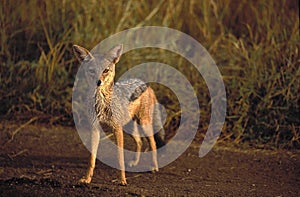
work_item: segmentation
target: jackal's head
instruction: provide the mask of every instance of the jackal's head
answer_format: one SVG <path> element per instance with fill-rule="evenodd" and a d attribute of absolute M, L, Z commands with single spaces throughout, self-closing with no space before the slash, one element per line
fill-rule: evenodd
<path fill-rule="evenodd" d="M 118 45 L 114 47 L 104 54 L 97 54 L 93 55 L 86 49 L 82 47 L 77 45 L 73 45 L 73 50 L 75 55 L 78 60 L 82 65 L 88 82 L 91 87 L 96 86 L 94 85 L 105 87 L 110 86 L 112 85 L 114 81 L 115 71 L 115 65 L 119 60 L 121 56 L 123 50 L 123 46 L 122 45 Z"/>

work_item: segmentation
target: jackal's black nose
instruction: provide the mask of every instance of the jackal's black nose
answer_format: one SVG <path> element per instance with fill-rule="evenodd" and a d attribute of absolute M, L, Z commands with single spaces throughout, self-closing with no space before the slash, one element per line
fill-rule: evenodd
<path fill-rule="evenodd" d="M 101 80 L 98 80 L 97 82 L 97 86 L 100 86 L 101 84 Z"/>

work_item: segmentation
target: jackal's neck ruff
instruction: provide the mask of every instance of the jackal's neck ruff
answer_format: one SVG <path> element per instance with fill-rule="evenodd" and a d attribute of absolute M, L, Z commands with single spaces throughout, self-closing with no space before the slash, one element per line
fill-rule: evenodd
<path fill-rule="evenodd" d="M 97 117 L 100 122 L 105 123 L 111 125 L 112 112 L 111 105 L 113 90 L 113 83 L 112 81 L 109 85 L 105 85 L 99 86 L 96 88 L 94 96 L 95 100 L 95 108 Z"/>

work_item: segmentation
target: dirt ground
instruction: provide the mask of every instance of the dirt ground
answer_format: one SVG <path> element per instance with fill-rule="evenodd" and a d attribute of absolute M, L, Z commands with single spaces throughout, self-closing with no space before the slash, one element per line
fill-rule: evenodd
<path fill-rule="evenodd" d="M 281 150 L 273 151 L 249 149 L 245 150 L 223 146 L 217 146 L 203 158 L 198 157 L 199 144 L 193 143 L 184 154 L 172 163 L 160 169 L 159 173 L 127 173 L 128 186 L 120 186 L 117 182 L 119 171 L 97 161 L 95 173 L 91 184 L 85 186 L 76 182 L 85 174 L 89 153 L 80 140 L 75 128 L 58 126 L 50 127 L 43 125 L 30 125 L 20 129 L 20 124 L 14 124 L 10 122 L 0 121 L 0 196 L 300 196 L 300 151 L 285 151 Z M 11 138 L 13 131 L 15 135 Z"/>

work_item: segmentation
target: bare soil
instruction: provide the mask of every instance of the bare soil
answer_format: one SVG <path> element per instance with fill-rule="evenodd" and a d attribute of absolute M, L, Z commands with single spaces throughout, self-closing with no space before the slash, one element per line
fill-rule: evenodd
<path fill-rule="evenodd" d="M 30 125 L 18 130 L 20 125 L 5 121 L 0 121 L 0 196 L 300 196 L 300 151 L 241 149 L 223 146 L 217 146 L 203 158 L 198 157 L 199 144 L 194 143 L 177 160 L 165 167 L 161 168 L 158 173 L 127 173 L 128 186 L 119 186 L 118 181 L 119 171 L 98 161 L 92 183 L 84 185 L 76 182 L 85 174 L 89 153 L 82 143 L 75 129 L 70 127 L 35 125 Z M 10 134 L 16 131 L 12 139 Z"/>

